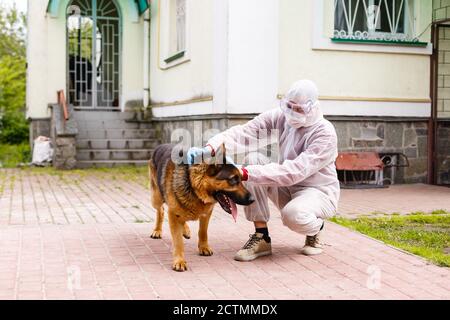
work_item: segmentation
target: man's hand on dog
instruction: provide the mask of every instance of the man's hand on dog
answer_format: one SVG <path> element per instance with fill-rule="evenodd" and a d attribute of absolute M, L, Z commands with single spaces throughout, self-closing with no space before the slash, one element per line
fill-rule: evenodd
<path fill-rule="evenodd" d="M 209 158 L 214 157 L 215 153 L 215 151 L 211 145 L 208 145 L 202 148 L 196 147 L 192 147 L 188 150 L 187 155 L 187 164 L 191 165 L 196 164 L 200 164 L 205 159 Z M 243 168 L 243 167 L 244 166 L 235 164 L 231 157 L 226 157 L 226 163 L 229 164 L 236 166 L 239 170 L 242 177 L 246 176 L 247 174 Z M 246 180 L 245 178 L 244 181 Z"/>
<path fill-rule="evenodd" d="M 209 158 L 214 155 L 214 150 L 209 146 L 203 147 L 205 148 L 192 147 L 188 150 L 187 155 L 187 164 L 191 165 L 195 164 L 199 164 L 202 163 L 203 159 Z"/>

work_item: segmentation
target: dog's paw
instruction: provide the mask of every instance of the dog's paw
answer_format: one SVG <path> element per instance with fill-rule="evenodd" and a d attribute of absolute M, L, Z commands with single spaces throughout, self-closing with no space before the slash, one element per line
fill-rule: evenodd
<path fill-rule="evenodd" d="M 183 237 L 186 239 L 190 239 L 191 237 L 191 232 L 187 224 L 185 224 L 184 227 L 183 233 Z"/>
<path fill-rule="evenodd" d="M 213 251 L 209 246 L 205 246 L 203 247 L 199 247 L 199 255 L 202 256 L 211 256 L 213 255 Z"/>
<path fill-rule="evenodd" d="M 189 233 L 183 233 L 183 237 L 186 239 L 190 239 L 191 237 L 190 231 Z"/>
<path fill-rule="evenodd" d="M 162 231 L 156 230 L 154 230 L 151 235 L 150 237 L 154 239 L 161 239 L 162 237 Z"/>
<path fill-rule="evenodd" d="M 185 260 L 181 259 L 176 259 L 178 260 L 174 260 L 172 267 L 173 270 L 175 271 L 182 272 L 187 270 L 187 264 Z"/>

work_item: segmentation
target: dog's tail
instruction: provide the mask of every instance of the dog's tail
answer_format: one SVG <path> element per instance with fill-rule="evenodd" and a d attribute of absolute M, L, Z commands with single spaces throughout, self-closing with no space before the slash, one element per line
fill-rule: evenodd
<path fill-rule="evenodd" d="M 151 158 L 148 162 L 149 175 L 149 179 L 150 185 L 149 184 L 150 190 L 157 190 L 157 178 L 156 167 L 155 169 L 153 158 Z"/>

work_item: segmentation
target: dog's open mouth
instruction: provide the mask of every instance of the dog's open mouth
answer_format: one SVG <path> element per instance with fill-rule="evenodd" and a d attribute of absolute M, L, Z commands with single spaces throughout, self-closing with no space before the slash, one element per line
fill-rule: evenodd
<path fill-rule="evenodd" d="M 237 216 L 237 206 L 235 202 L 229 197 L 223 193 L 221 192 L 217 192 L 214 196 L 214 197 L 219 203 L 223 209 L 224 210 L 228 213 L 232 215 L 233 218 L 236 222 Z"/>

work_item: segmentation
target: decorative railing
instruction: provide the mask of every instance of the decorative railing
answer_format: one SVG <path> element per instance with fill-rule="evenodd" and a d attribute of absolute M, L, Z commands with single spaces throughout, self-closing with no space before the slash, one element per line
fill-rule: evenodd
<path fill-rule="evenodd" d="M 334 0 L 334 31 L 333 40 L 361 40 L 391 42 L 413 42 L 420 43 L 417 37 L 414 10 L 414 6 L 415 0 Z"/>

